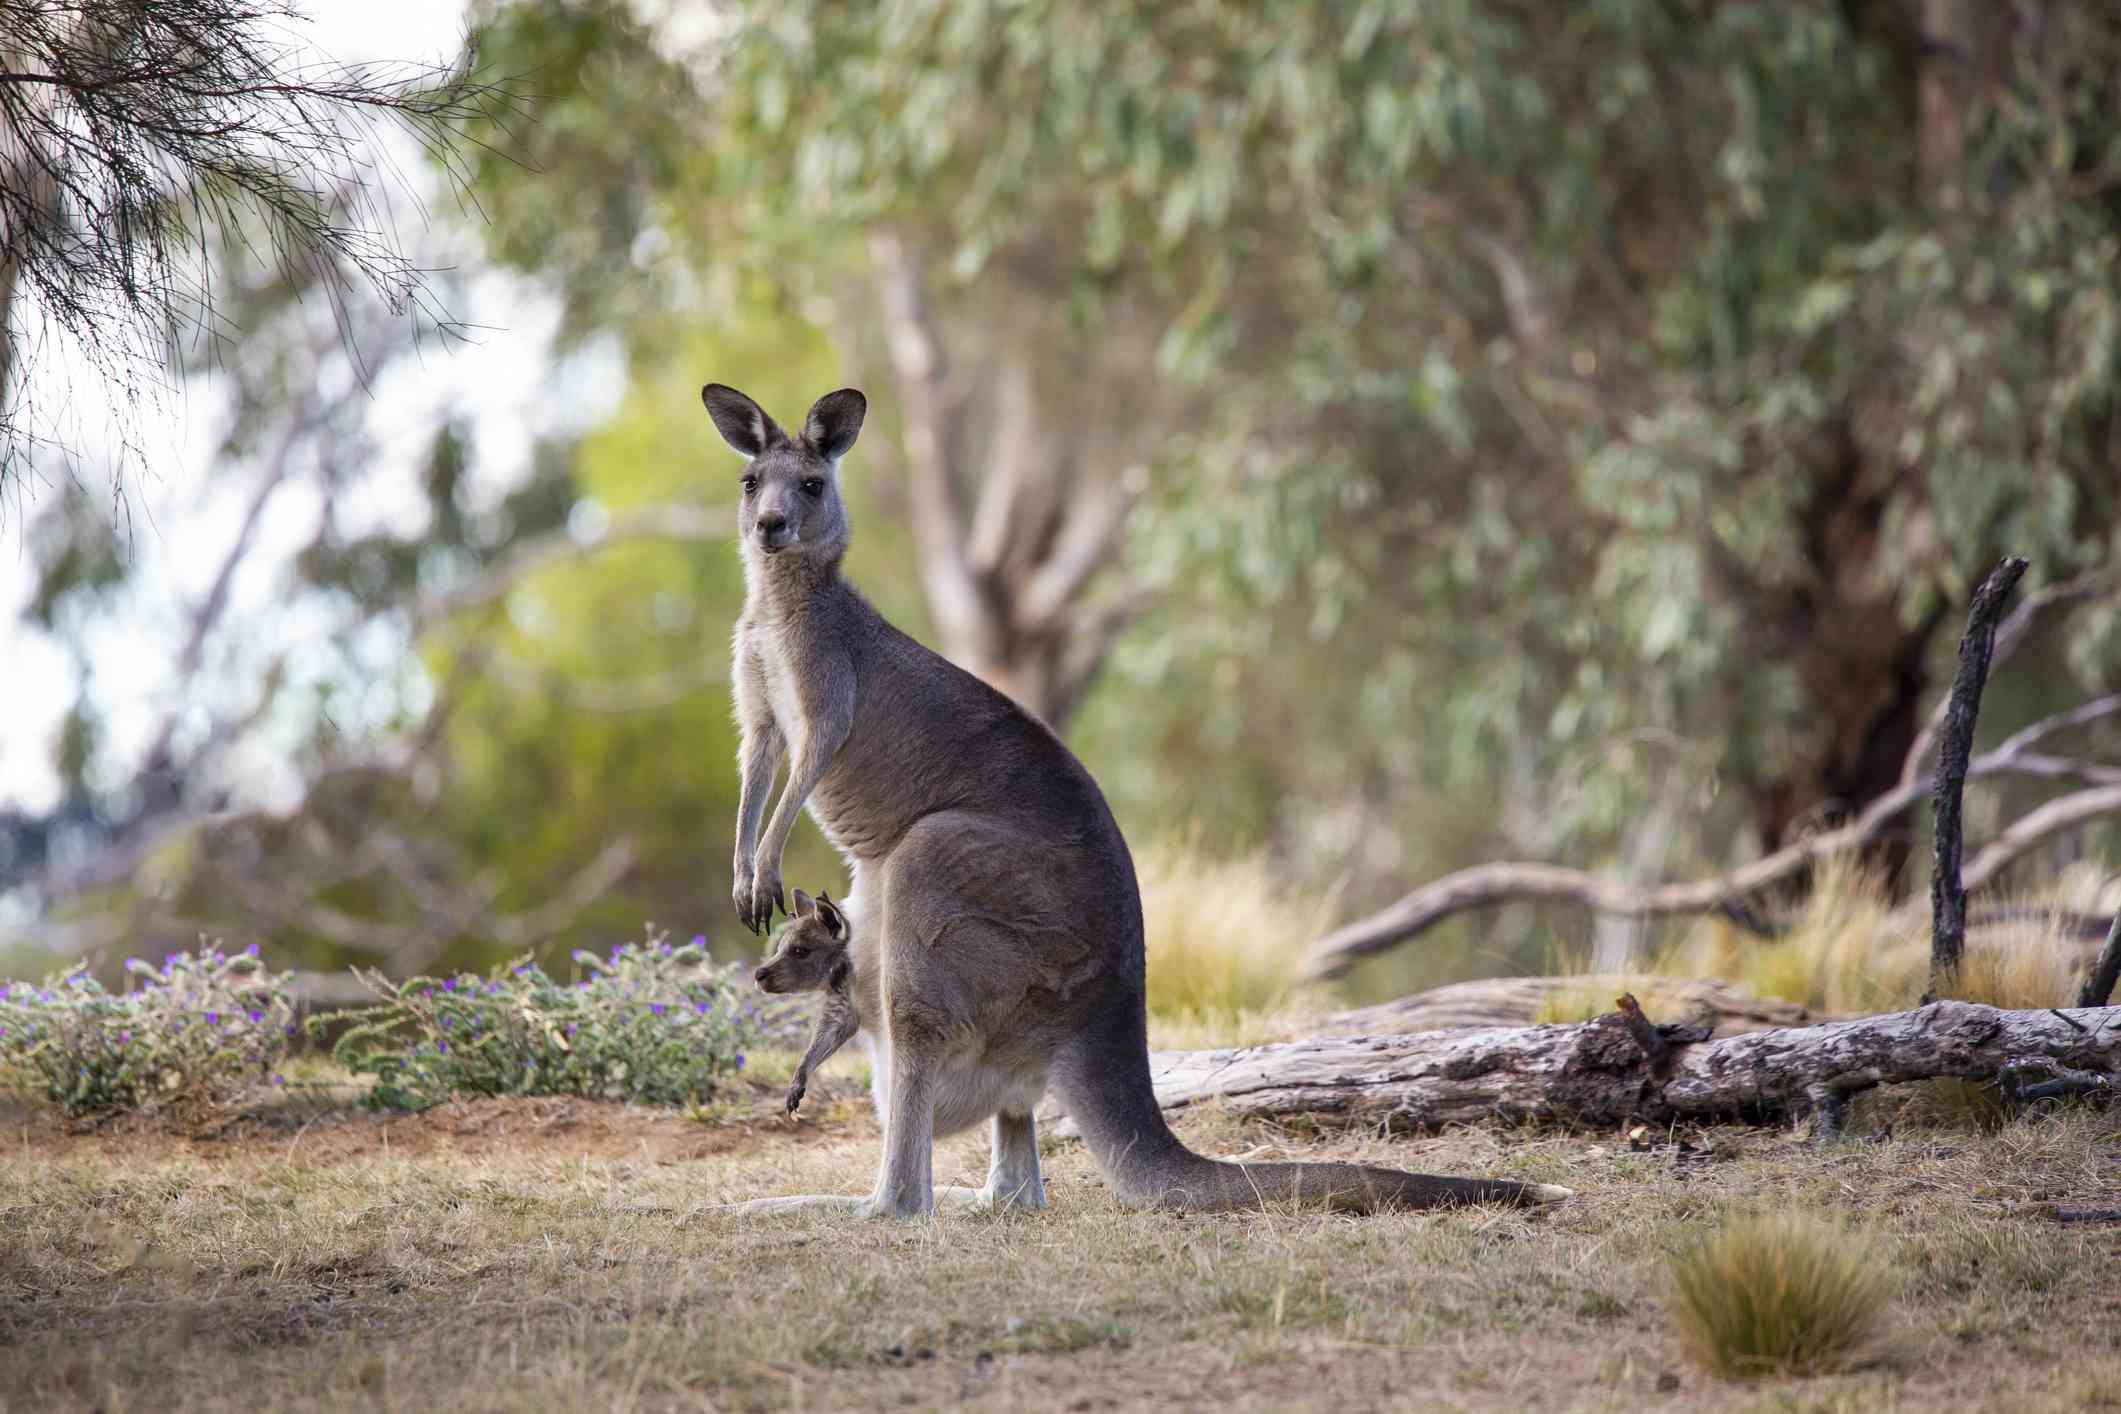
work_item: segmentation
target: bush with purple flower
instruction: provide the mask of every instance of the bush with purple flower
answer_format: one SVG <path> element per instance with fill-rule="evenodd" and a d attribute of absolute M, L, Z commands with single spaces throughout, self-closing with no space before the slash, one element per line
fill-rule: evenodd
<path fill-rule="evenodd" d="M 135 959 L 125 963 L 133 985 L 110 993 L 82 965 L 39 983 L 0 983 L 0 1083 L 38 1096 L 77 1116 L 229 1102 L 245 1089 L 273 1079 L 294 1032 L 294 1006 L 283 975 L 265 970 L 255 944 L 233 957 L 216 945 L 203 944 L 199 952 L 169 953 L 159 965 Z"/>
<path fill-rule="evenodd" d="M 652 929 L 643 942 L 615 946 L 606 957 L 584 949 L 572 955 L 580 974 L 563 982 L 525 958 L 481 976 L 420 977 L 394 984 L 373 973 L 361 975 L 380 1003 L 357 1014 L 333 1047 L 334 1058 L 351 1071 L 376 1077 L 367 1102 L 381 1109 L 423 1109 L 458 1095 L 571 1095 L 660 1104 L 699 1103 L 738 1073 L 743 1048 L 803 1023 L 796 1014 L 763 1016 L 751 1005 L 745 967 L 712 962 L 702 937 L 680 947 Z"/>

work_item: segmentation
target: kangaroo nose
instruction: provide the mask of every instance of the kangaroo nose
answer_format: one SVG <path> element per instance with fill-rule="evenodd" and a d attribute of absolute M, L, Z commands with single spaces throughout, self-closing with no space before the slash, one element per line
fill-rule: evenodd
<path fill-rule="evenodd" d="M 760 965 L 754 972 L 754 981 L 763 987 L 767 973 L 767 969 L 765 965 Z"/>
<path fill-rule="evenodd" d="M 756 522 L 759 531 L 763 537 L 771 538 L 785 529 L 787 522 L 785 514 L 777 512 L 766 512 L 759 515 Z"/>

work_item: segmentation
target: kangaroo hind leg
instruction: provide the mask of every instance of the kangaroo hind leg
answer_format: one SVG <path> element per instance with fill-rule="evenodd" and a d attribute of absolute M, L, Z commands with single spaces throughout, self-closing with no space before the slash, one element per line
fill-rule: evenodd
<path fill-rule="evenodd" d="M 1034 1116 L 1027 1110 L 1021 1113 L 997 1112 L 992 1119 L 992 1152 L 988 1180 L 980 1195 L 987 1205 L 997 1208 L 1032 1210 L 1044 1208 L 1046 1201 L 1042 1182 Z"/>

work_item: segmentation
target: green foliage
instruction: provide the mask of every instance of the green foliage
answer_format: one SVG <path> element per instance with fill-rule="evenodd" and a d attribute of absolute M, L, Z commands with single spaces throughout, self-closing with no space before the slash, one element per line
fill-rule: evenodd
<path fill-rule="evenodd" d="M 1867 1240 L 1795 1212 L 1738 1219 L 1697 1241 L 1671 1261 L 1671 1277 L 1677 1300 L 1674 1313 L 1684 1339 L 1705 1366 L 1726 1377 L 1816 1373 L 1843 1365 L 1866 1345 L 1878 1328 L 1888 1294 L 1889 1272 Z"/>
<path fill-rule="evenodd" d="M 569 1095 L 670 1105 L 703 1103 L 745 1066 L 744 1049 L 789 1029 L 784 1013 L 765 1014 L 746 994 L 740 967 L 713 964 L 700 938 L 679 947 L 652 931 L 646 942 L 614 946 L 607 959 L 582 950 L 573 955 L 588 974 L 570 984 L 557 981 L 527 958 L 489 973 L 415 978 L 394 984 L 373 973 L 365 978 L 384 1000 L 357 1013 L 333 1047 L 333 1058 L 352 1072 L 376 1076 L 367 1103 L 378 1109 L 421 1110 L 458 1095 Z M 311 1028 L 341 1022 L 347 1018 L 317 1018 Z"/>
<path fill-rule="evenodd" d="M 28 1091 L 78 1117 L 226 1102 L 249 1085 L 282 1079 L 275 1072 L 294 1032 L 292 1007 L 283 979 L 264 970 L 254 945 L 243 954 L 228 956 L 217 947 L 168 955 L 159 968 L 138 959 L 125 964 L 140 985 L 124 993 L 110 993 L 80 965 L 40 983 L 9 983 L 0 994 L 0 1082 Z"/>

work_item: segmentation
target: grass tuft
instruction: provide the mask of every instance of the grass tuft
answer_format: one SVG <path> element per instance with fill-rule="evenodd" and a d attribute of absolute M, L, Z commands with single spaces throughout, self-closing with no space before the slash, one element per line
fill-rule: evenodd
<path fill-rule="evenodd" d="M 1317 1008 L 1298 978 L 1303 948 L 1326 929 L 1331 899 L 1298 893 L 1278 878 L 1263 854 L 1217 860 L 1188 839 L 1161 842 L 1142 853 L 1137 864 L 1145 912 L 1148 1006 L 1157 1045 L 1246 1045 L 1286 1030 L 1296 1017 Z"/>
<path fill-rule="evenodd" d="M 1742 1379 L 1777 1374 L 1813 1374 L 1844 1367 L 1868 1345 L 1881 1323 L 1887 1292 L 1887 1275 L 1871 1243 L 1854 1234 L 1793 1212 L 1739 1218 L 1674 1257 L 1670 1274 L 1677 1293 L 1675 1316 L 1682 1336 L 1702 1365 L 1723 1376 Z"/>
<path fill-rule="evenodd" d="M 2072 1004 L 2080 981 L 2075 953 L 2055 926 L 2033 922 L 1991 932 L 1967 942 L 1952 994 L 1960 999 L 2013 1010 Z"/>

